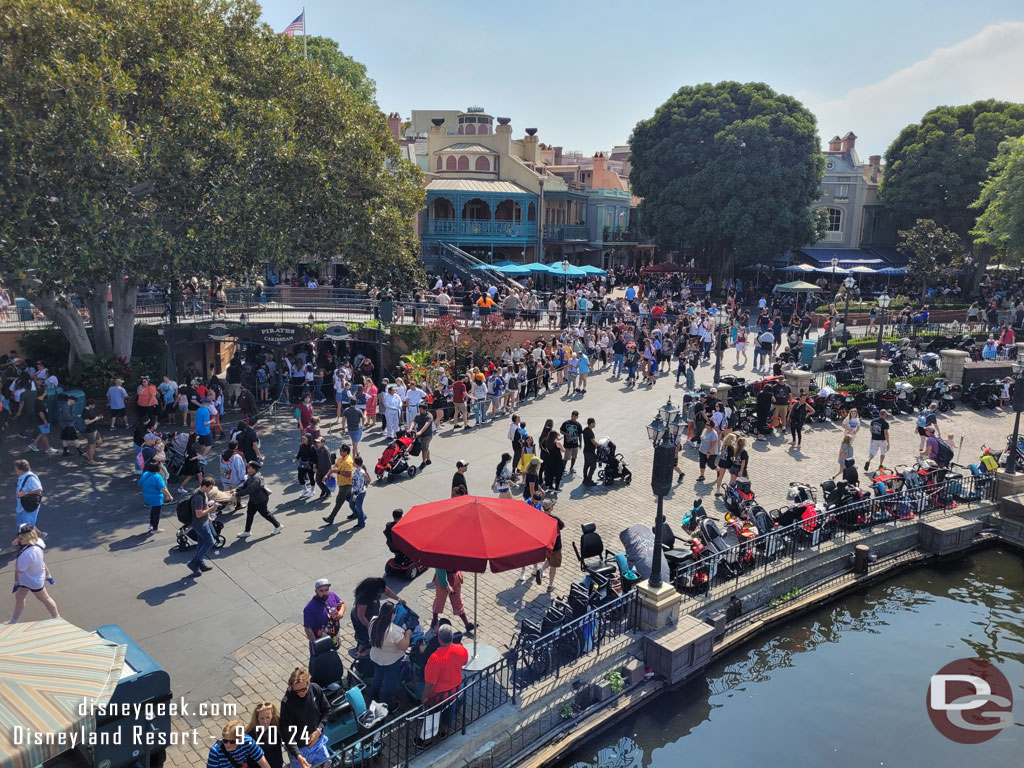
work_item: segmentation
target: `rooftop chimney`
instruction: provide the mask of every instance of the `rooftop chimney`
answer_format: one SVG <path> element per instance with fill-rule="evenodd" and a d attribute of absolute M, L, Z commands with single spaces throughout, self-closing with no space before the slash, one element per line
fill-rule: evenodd
<path fill-rule="evenodd" d="M 869 165 L 876 168 L 880 166 L 881 159 L 881 155 L 870 155 L 869 158 Z"/>
<path fill-rule="evenodd" d="M 844 153 L 848 153 L 854 149 L 856 137 L 851 130 L 842 139 L 840 151 Z"/>
<path fill-rule="evenodd" d="M 837 135 L 828 141 L 828 152 L 837 152 L 841 151 L 841 138 Z"/>
<path fill-rule="evenodd" d="M 388 117 L 388 125 L 390 130 L 396 141 L 401 139 L 401 135 L 402 119 L 398 113 L 391 113 Z"/>
<path fill-rule="evenodd" d="M 444 135 L 444 130 L 443 125 L 445 121 L 444 118 L 437 117 L 431 119 L 432 127 L 430 130 L 430 135 Z"/>

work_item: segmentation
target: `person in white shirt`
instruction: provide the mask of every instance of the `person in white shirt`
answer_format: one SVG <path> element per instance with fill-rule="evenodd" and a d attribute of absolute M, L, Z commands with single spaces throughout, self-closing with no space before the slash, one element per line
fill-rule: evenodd
<path fill-rule="evenodd" d="M 382 399 L 386 425 L 386 431 L 388 439 L 394 439 L 398 430 L 399 424 L 399 420 L 402 404 L 402 397 L 398 394 L 396 385 L 390 384 L 386 393 Z"/>
<path fill-rule="evenodd" d="M 45 588 L 46 581 L 51 579 L 50 572 L 44 561 L 43 554 L 45 543 L 40 537 L 38 530 L 32 524 L 25 524 L 20 527 L 17 536 L 12 543 L 18 550 L 15 561 L 14 583 L 15 604 L 10 624 L 17 623 L 24 609 L 29 593 L 33 594 L 46 608 L 51 618 L 60 618 L 57 605 Z"/>
<path fill-rule="evenodd" d="M 415 382 L 411 381 L 410 386 L 405 395 L 405 399 L 407 410 L 407 429 L 412 429 L 413 421 L 418 412 L 418 407 L 427 395 L 417 386 Z"/>

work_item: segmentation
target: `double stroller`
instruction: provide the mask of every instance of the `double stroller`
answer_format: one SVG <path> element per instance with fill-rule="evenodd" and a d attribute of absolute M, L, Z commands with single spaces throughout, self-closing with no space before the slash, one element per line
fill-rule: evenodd
<path fill-rule="evenodd" d="M 598 470 L 598 479 L 605 485 L 611 485 L 616 481 L 620 481 L 627 486 L 631 483 L 632 473 L 621 454 L 616 452 L 616 446 L 609 438 L 605 437 L 600 441 L 596 451 L 596 462 L 604 467 Z"/>
<path fill-rule="evenodd" d="M 378 482 L 386 477 L 388 482 L 392 482 L 398 476 L 405 473 L 411 478 L 416 475 L 418 468 L 409 462 L 409 457 L 414 441 L 407 431 L 399 431 L 394 439 L 385 449 L 375 466 L 375 472 Z"/>

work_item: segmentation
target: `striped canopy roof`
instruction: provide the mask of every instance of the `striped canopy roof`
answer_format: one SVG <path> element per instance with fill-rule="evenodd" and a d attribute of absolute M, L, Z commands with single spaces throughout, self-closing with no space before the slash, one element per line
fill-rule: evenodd
<path fill-rule="evenodd" d="M 67 748 L 56 745 L 14 744 L 13 727 L 18 726 L 42 734 L 65 732 L 69 734 L 75 733 L 79 744 L 95 727 L 95 718 L 92 714 L 80 715 L 78 710 L 86 699 L 101 707 L 108 703 L 119 680 L 125 659 L 126 647 L 112 643 L 60 619 L 0 626 L 0 768 L 34 768 Z"/>

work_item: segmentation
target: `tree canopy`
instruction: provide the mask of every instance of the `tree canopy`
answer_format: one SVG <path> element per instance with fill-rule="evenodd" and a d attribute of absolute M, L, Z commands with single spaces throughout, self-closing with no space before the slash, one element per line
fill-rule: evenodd
<path fill-rule="evenodd" d="M 920 285 L 922 299 L 926 294 L 927 288 L 938 284 L 955 276 L 956 272 L 966 266 L 969 259 L 963 241 L 955 231 L 938 226 L 934 220 L 922 219 L 916 222 L 913 227 L 898 232 L 898 250 L 908 258 L 907 269 L 910 279 Z"/>
<path fill-rule="evenodd" d="M 309 36 L 306 41 L 306 51 L 310 59 L 318 62 L 331 74 L 339 78 L 352 88 L 357 98 L 367 104 L 376 105 L 376 82 L 368 77 L 365 65 L 348 56 L 341 51 L 337 42 L 330 38 L 319 36 Z M 303 42 L 301 36 L 291 39 L 293 50 L 301 54 L 303 50 Z"/>
<path fill-rule="evenodd" d="M 95 317 L 106 316 L 107 284 L 114 290 L 114 354 L 130 355 L 136 285 L 204 274 L 241 275 L 269 266 L 340 256 L 353 276 L 372 279 L 385 273 L 394 285 L 407 285 L 419 276 L 412 221 L 422 204 L 419 170 L 401 160 L 383 115 L 341 79 L 291 53 L 289 41 L 258 22 L 260 6 L 248 0 L 11 0 L 0 15 L 0 243 L 4 274 L 67 334 L 79 357 L 111 348 L 107 323 L 94 323 L 95 351 L 72 297 L 85 301 Z"/>
<path fill-rule="evenodd" d="M 691 248 L 700 263 L 716 270 L 719 277 L 730 274 L 737 262 L 753 263 L 823 237 L 822 217 L 810 206 L 819 199 L 824 163 L 814 115 L 793 97 L 777 93 L 763 83 L 724 82 L 683 87 L 658 108 L 652 117 L 636 124 L 631 140 L 631 182 L 634 192 L 644 199 L 640 205 L 641 227 L 663 249 Z"/>
<path fill-rule="evenodd" d="M 972 233 L 978 241 L 995 247 L 1010 260 L 1018 262 L 1024 259 L 1024 137 L 1004 141 L 989 170 L 990 177 L 984 184 L 980 195 L 973 207 L 981 211 Z"/>
<path fill-rule="evenodd" d="M 882 199 L 893 213 L 899 226 L 906 227 L 919 219 L 931 219 L 939 225 L 954 230 L 965 242 L 970 243 L 978 211 L 971 207 L 979 195 L 979 186 L 988 176 L 990 164 L 996 156 L 999 146 L 1006 138 L 1024 136 L 1024 105 L 991 100 L 960 106 L 940 106 L 927 112 L 920 121 L 904 128 L 887 150 L 885 171 L 880 188 Z"/>

